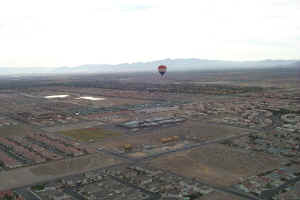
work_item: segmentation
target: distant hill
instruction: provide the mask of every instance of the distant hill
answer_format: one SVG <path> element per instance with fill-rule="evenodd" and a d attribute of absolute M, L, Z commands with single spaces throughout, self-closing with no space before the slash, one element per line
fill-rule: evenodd
<path fill-rule="evenodd" d="M 158 64 L 164 64 L 168 66 L 168 71 L 175 71 L 198 70 L 206 70 L 227 69 L 250 68 L 259 68 L 282 67 L 295 67 L 300 66 L 300 60 L 273 60 L 251 61 L 227 61 L 217 60 L 195 59 L 163 59 L 165 60 L 160 60 L 148 62 L 126 63 L 114 65 L 104 64 L 92 64 L 82 65 L 74 67 L 67 67 L 67 66 L 55 68 L 42 68 L 44 67 L 36 68 L 0 68 L 0 75 L 9 74 L 32 74 L 55 73 L 61 74 L 66 73 L 107 73 L 130 72 L 139 72 L 156 71 Z"/>
<path fill-rule="evenodd" d="M 300 61 L 290 64 L 290 67 L 299 68 L 300 70 Z"/>
<path fill-rule="evenodd" d="M 282 67 L 289 66 L 297 62 L 297 60 L 274 60 L 252 61 L 246 61 L 242 62 L 234 61 L 208 60 L 200 59 L 163 59 L 165 60 L 160 60 L 149 62 L 126 63 L 115 65 L 93 64 L 83 65 L 75 67 L 69 67 L 59 68 L 54 71 L 62 74 L 62 72 L 69 73 L 95 73 L 101 72 L 106 73 L 110 72 L 114 73 L 119 72 L 132 72 L 155 71 L 157 66 L 161 64 L 167 65 L 169 71 L 175 71 L 196 70 L 225 69 L 248 68 L 261 68 L 278 67 Z"/>

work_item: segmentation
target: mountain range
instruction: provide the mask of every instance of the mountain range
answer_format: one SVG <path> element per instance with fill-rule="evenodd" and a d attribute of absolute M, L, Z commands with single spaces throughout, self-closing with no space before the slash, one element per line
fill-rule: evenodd
<path fill-rule="evenodd" d="M 15 74 L 21 75 L 22 74 L 32 75 L 33 74 L 46 74 L 50 73 L 53 74 L 94 73 L 107 73 L 130 72 L 147 72 L 156 71 L 158 65 L 163 64 L 168 66 L 168 71 L 178 71 L 201 70 L 206 70 L 229 69 L 235 69 L 242 68 L 240 69 L 253 68 L 261 68 L 284 67 L 300 67 L 300 60 L 272 60 L 250 61 L 227 61 L 217 60 L 197 59 L 191 58 L 193 59 L 169 59 L 159 60 L 148 62 L 124 63 L 115 65 L 105 64 L 89 64 L 72 67 L 68 67 L 66 66 L 54 68 L 38 67 L 15 68 L 9 67 L 0 67 L 0 75 Z"/>

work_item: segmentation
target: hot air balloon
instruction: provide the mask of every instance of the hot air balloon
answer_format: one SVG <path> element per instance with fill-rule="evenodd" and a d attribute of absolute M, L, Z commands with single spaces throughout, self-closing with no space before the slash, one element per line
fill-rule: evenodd
<path fill-rule="evenodd" d="M 166 72 L 167 70 L 167 66 L 163 65 L 159 65 L 158 68 L 158 70 L 162 77 Z"/>

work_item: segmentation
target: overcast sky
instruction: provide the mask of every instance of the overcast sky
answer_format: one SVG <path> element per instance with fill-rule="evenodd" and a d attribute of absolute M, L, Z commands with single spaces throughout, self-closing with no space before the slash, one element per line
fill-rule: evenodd
<path fill-rule="evenodd" d="M 44 67 L 74 66 L 84 64 L 113 64 L 127 62 L 147 61 L 168 58 L 192 58 L 236 60 L 285 59 L 300 59 L 300 0 L 0 0 L 0 66 L 7 67 L 46 66 Z"/>

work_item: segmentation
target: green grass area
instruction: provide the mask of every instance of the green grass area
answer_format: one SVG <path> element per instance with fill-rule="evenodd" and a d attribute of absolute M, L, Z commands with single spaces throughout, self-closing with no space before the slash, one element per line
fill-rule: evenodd
<path fill-rule="evenodd" d="M 97 141 L 101 140 L 105 138 L 118 136 L 121 135 L 120 133 L 100 128 L 89 128 L 85 129 L 80 129 L 65 131 L 59 132 L 62 134 L 73 138 L 76 140 L 87 142 L 91 140 Z"/>

